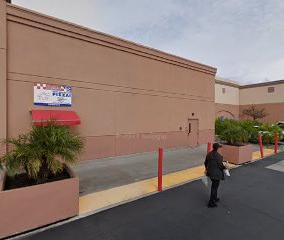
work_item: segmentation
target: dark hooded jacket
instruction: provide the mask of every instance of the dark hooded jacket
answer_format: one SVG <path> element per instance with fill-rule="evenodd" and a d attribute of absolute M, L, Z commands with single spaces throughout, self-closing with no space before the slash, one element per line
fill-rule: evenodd
<path fill-rule="evenodd" d="M 224 174 L 223 169 L 224 171 L 225 167 L 223 164 L 223 159 L 222 155 L 218 153 L 219 152 L 213 150 L 207 154 L 206 159 L 204 163 L 207 172 L 207 176 L 215 180 L 224 180 Z"/>

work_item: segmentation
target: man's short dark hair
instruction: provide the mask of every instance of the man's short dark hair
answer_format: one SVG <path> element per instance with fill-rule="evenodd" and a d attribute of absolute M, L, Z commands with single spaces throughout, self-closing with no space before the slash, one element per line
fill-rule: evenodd
<path fill-rule="evenodd" d="M 223 146 L 218 143 L 214 143 L 213 146 L 213 150 L 219 150 L 217 149 Z"/>

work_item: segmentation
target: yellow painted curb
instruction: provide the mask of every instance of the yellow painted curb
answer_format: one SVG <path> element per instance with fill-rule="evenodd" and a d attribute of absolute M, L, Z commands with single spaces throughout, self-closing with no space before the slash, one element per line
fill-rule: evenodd
<path fill-rule="evenodd" d="M 79 204 L 79 214 L 86 214 L 89 212 L 94 212 L 99 210 L 104 209 L 109 206 L 114 206 L 119 203 L 124 202 L 157 192 L 157 178 L 153 178 L 133 183 L 127 185 L 121 186 L 98 192 L 97 192 L 80 197 Z M 204 165 L 192 168 L 168 174 L 163 176 L 163 187 L 166 188 L 172 187 L 201 177 L 204 175 Z"/>
<path fill-rule="evenodd" d="M 79 202 L 79 215 L 87 214 L 87 213 L 99 211 L 115 205 L 145 196 L 157 192 L 157 178 L 153 178 L 133 183 L 126 185 L 121 186 L 98 192 L 93 193 L 80 197 Z M 164 175 L 163 176 L 163 187 L 164 189 L 179 185 L 199 178 L 204 176 L 204 165 L 199 166 L 176 172 Z M 259 151 L 253 152 L 252 160 L 255 161 L 260 159 L 260 155 Z M 264 156 L 268 156 L 274 153 L 273 149 L 264 149 Z M 234 168 L 239 166 L 229 164 L 228 168 Z"/>
<path fill-rule="evenodd" d="M 255 160 L 260 160 L 261 158 L 261 156 L 260 151 L 255 151 L 257 152 L 253 152 L 252 160 L 257 161 Z M 263 154 L 264 152 L 264 157 L 266 157 L 274 154 L 274 149 L 264 149 Z"/>

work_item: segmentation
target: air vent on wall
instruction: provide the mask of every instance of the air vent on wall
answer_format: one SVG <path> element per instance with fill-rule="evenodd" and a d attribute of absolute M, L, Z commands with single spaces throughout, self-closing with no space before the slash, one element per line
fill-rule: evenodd
<path fill-rule="evenodd" d="M 273 87 L 268 87 L 268 93 L 272 93 L 275 92 L 275 88 Z"/>

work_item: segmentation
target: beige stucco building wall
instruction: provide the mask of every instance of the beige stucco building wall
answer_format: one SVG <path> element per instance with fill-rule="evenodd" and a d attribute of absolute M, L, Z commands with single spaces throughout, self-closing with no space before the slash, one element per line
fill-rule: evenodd
<path fill-rule="evenodd" d="M 271 122 L 284 121 L 284 81 L 275 81 L 268 83 L 270 82 L 265 83 L 255 84 L 245 86 L 241 86 L 240 91 L 240 110 L 241 112 L 252 104 L 256 105 L 259 108 L 264 108 L 268 115 L 261 121 L 267 122 Z M 246 118 L 244 115 L 242 118 Z"/>
<path fill-rule="evenodd" d="M 233 119 L 238 119 L 239 117 L 239 88 L 236 84 L 228 82 L 223 81 L 216 79 L 215 88 L 215 116 L 218 117 L 223 117 Z"/>
<path fill-rule="evenodd" d="M 265 104 L 276 103 L 280 103 L 284 102 L 284 83 L 278 84 L 268 84 L 264 85 L 265 86 L 259 85 L 255 85 L 243 86 L 240 90 L 240 105 L 257 104 Z M 273 92 L 269 92 L 267 89 L 271 87 L 275 88 Z"/>
<path fill-rule="evenodd" d="M 239 88 L 223 84 L 216 82 L 215 86 L 215 90 L 216 96 L 215 101 L 216 103 L 225 104 L 235 105 L 239 105 L 239 99 L 240 101 L 239 94 Z"/>
<path fill-rule="evenodd" d="M 255 105 L 258 109 L 264 108 L 268 115 L 268 116 L 262 119 L 262 121 L 271 123 L 279 121 L 284 121 L 284 80 L 263 83 L 246 85 L 242 86 L 231 82 L 216 79 L 215 89 L 215 111 L 216 117 L 222 116 L 228 118 L 236 118 L 247 119 L 247 117 L 242 115 L 242 111 L 252 105 Z"/>
<path fill-rule="evenodd" d="M 71 108 L 59 108 L 76 111 L 80 117 L 82 124 L 75 129 L 86 139 L 85 153 L 81 156 L 82 160 L 156 150 L 159 147 L 172 148 L 197 145 L 212 140 L 214 132 L 214 90 L 216 69 L 211 67 L 178 57 L 72 24 L 12 5 L 8 4 L 6 11 L 1 8 L 1 18 L 6 21 L 1 21 L 1 37 L 8 40 L 8 50 L 6 55 L 4 40 L 2 40 L 1 56 L 4 63 L 1 67 L 1 99 L 6 98 L 7 91 L 7 100 L 1 103 L 1 125 L 3 129 L 0 137 L 13 137 L 28 130 L 31 126 L 31 120 L 30 109 L 59 109 L 33 106 L 33 84 L 38 83 L 65 85 L 72 86 L 73 96 L 73 103 Z M 5 72 L 5 61 L 7 65 L 7 78 Z M 191 133 L 187 132 L 191 126 Z M 7 112 L 7 123 L 5 116 Z M 0 0 L 4 7 L 3 0 Z"/>

